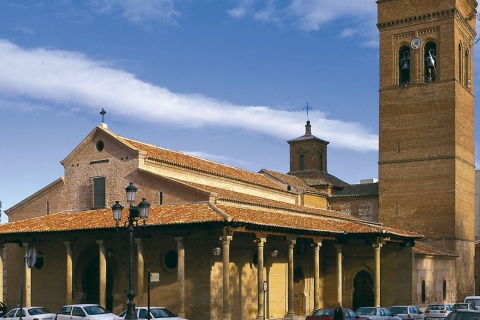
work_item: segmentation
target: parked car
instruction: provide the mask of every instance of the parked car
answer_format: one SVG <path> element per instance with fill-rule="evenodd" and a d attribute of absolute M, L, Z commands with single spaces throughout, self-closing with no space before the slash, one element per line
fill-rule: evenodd
<path fill-rule="evenodd" d="M 425 320 L 435 320 L 441 318 L 446 318 L 446 317 L 452 310 L 452 304 L 431 304 L 426 308 L 425 313 Z"/>
<path fill-rule="evenodd" d="M 391 313 L 398 316 L 404 320 L 423 320 L 425 316 L 422 312 L 417 306 L 413 305 L 397 305 L 389 307 L 389 310 Z"/>
<path fill-rule="evenodd" d="M 367 320 L 400 320 L 402 319 L 398 316 L 393 315 L 387 308 L 381 307 L 359 307 L 356 312 L 358 316 Z"/>
<path fill-rule="evenodd" d="M 21 312 L 22 316 L 22 319 L 29 320 L 55 320 L 56 314 L 51 312 L 46 309 L 42 307 L 36 306 L 38 307 L 23 307 Z M 14 308 L 4 315 L 3 317 L 12 320 L 16 320 L 20 318 L 20 308 Z"/>
<path fill-rule="evenodd" d="M 468 296 L 464 299 L 464 303 L 470 303 L 476 307 L 479 308 L 480 306 L 480 296 Z"/>
<path fill-rule="evenodd" d="M 454 310 L 444 319 L 447 320 L 479 320 L 480 318 L 480 310 Z"/>
<path fill-rule="evenodd" d="M 117 317 L 115 314 L 111 313 L 99 305 L 97 304 L 75 304 L 73 305 L 66 305 L 62 307 L 55 318 L 55 320 L 112 320 Z"/>
<path fill-rule="evenodd" d="M 334 308 L 322 308 L 314 311 L 311 315 L 307 316 L 305 320 L 320 320 L 318 319 L 327 320 L 332 320 L 333 318 L 333 312 Z M 345 310 L 345 318 L 348 319 L 360 319 L 360 317 L 352 310 L 348 308 L 344 308 Z"/>
<path fill-rule="evenodd" d="M 469 303 L 456 303 L 452 305 L 452 311 L 455 310 L 478 310 L 473 304 Z"/>
<path fill-rule="evenodd" d="M 167 309 L 168 308 L 155 306 L 150 306 L 150 319 L 167 318 L 170 320 L 187 320 L 187 319 L 179 317 L 178 317 L 172 312 Z M 140 307 L 136 307 L 135 310 L 138 319 L 147 319 L 147 314 L 148 308 L 147 306 L 144 306 Z M 117 320 L 123 320 L 125 316 L 127 310 L 124 310 L 123 312 L 118 315 Z"/>
<path fill-rule="evenodd" d="M 7 312 L 7 306 L 2 302 L 0 302 L 0 317 L 3 317 Z"/>

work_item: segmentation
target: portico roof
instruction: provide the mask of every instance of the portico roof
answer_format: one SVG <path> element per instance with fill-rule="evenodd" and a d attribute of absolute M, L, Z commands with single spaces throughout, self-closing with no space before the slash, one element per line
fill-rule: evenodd
<path fill-rule="evenodd" d="M 214 204 L 207 202 L 186 204 L 154 206 L 150 207 L 150 215 L 146 222 L 147 227 L 220 223 L 236 227 L 241 226 L 253 230 L 272 230 L 277 229 L 301 235 L 327 235 L 332 236 L 350 234 L 379 234 L 412 240 L 423 236 L 413 232 L 385 227 L 380 224 L 372 223 L 361 220 L 336 218 L 316 213 L 312 211 L 267 209 L 261 210 L 240 206 L 233 206 L 225 204 Z M 41 216 L 0 225 L 0 238 L 7 238 L 8 235 L 89 230 L 100 229 L 112 229 L 116 228 L 110 207 L 103 209 L 58 213 Z M 121 225 L 126 221 L 125 213 Z"/>

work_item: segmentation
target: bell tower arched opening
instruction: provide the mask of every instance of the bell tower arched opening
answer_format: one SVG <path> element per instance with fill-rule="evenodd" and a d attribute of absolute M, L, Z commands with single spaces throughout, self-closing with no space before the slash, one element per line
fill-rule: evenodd
<path fill-rule="evenodd" d="M 425 71 L 425 82 L 432 82 L 436 80 L 437 60 L 437 50 L 435 42 L 430 41 L 426 43 L 424 51 Z"/>
<path fill-rule="evenodd" d="M 408 85 L 410 81 L 410 48 L 407 46 L 402 46 L 399 51 L 399 66 L 400 70 L 399 75 L 399 85 L 404 86 Z"/>

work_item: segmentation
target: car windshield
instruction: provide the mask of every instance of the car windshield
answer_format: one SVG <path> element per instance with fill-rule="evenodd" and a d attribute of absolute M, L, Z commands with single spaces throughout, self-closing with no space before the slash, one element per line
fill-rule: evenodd
<path fill-rule="evenodd" d="M 332 309 L 320 309 L 316 310 L 313 314 L 315 316 L 332 316 Z"/>
<path fill-rule="evenodd" d="M 426 310 L 445 310 L 446 308 L 446 306 L 444 305 L 429 305 Z"/>
<path fill-rule="evenodd" d="M 359 315 L 375 315 L 376 313 L 376 309 L 372 307 L 361 307 L 355 312 Z"/>
<path fill-rule="evenodd" d="M 471 299 L 465 299 L 464 303 L 465 301 L 465 303 L 469 303 L 475 306 L 480 306 L 480 299 L 476 298 L 477 299 L 473 298 L 469 298 Z"/>
<path fill-rule="evenodd" d="M 28 309 L 28 313 L 33 316 L 34 315 L 44 314 L 51 313 L 51 312 L 46 309 L 42 307 L 35 307 Z"/>
<path fill-rule="evenodd" d="M 102 307 L 97 305 L 93 305 L 91 306 L 85 306 L 84 309 L 87 314 L 90 315 L 105 314 L 109 312 Z"/>
<path fill-rule="evenodd" d="M 389 308 L 389 311 L 393 314 L 408 314 L 407 309 L 407 307 L 397 306 L 393 306 Z"/>
<path fill-rule="evenodd" d="M 460 303 L 458 304 L 454 304 L 453 307 L 455 309 L 471 309 L 469 304 L 465 303 Z"/>
<path fill-rule="evenodd" d="M 162 318 L 175 317 L 176 315 L 167 309 L 163 308 L 151 308 L 150 311 L 154 318 Z"/>

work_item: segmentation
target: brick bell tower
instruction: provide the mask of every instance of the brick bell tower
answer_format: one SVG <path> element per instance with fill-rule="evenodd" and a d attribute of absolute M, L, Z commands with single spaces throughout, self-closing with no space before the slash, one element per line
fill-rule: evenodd
<path fill-rule="evenodd" d="M 455 266 L 456 279 L 452 279 L 450 290 L 457 301 L 463 301 L 463 297 L 474 293 L 474 263 L 475 191 L 473 57 L 477 0 L 377 0 L 378 10 L 378 27 L 380 34 L 379 140 L 379 220 L 386 225 L 419 232 L 425 236 L 424 243 L 457 255 Z"/>

